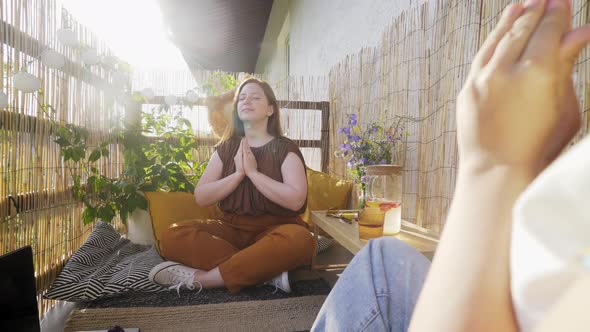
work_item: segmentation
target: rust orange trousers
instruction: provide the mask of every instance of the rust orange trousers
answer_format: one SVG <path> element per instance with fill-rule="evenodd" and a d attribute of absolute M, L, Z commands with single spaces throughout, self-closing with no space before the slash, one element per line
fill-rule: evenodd
<path fill-rule="evenodd" d="M 281 217 L 268 215 L 252 216 L 226 214 L 219 220 L 193 220 L 172 224 L 162 235 L 160 244 L 161 254 L 167 259 L 198 269 L 208 271 L 218 266 L 226 288 L 232 293 L 236 293 L 243 287 L 260 284 L 273 278 L 281 273 L 309 263 L 316 249 L 315 241 L 307 227 L 300 217 Z"/>

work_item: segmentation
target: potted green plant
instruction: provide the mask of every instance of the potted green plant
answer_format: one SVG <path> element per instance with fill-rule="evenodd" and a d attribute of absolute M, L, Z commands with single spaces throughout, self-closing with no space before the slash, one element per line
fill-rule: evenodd
<path fill-rule="evenodd" d="M 109 222 L 118 215 L 125 224 L 130 216 L 138 209 L 147 209 L 147 202 L 142 193 L 146 191 L 179 191 L 192 192 L 206 165 L 193 160 L 192 152 L 197 143 L 190 122 L 182 116 L 181 111 L 165 105 L 160 105 L 150 113 L 141 112 L 139 123 L 132 124 L 128 123 L 122 128 L 115 130 L 115 137 L 123 143 L 125 161 L 122 175 L 117 178 L 110 178 L 101 173 L 97 165 L 101 159 L 110 157 L 108 146 L 112 142 L 103 142 L 91 147 L 88 141 L 89 135 L 87 129 L 70 125 L 58 125 L 55 142 L 60 146 L 60 150 L 72 178 L 74 196 L 84 204 L 83 220 L 85 225 L 98 219 Z"/>

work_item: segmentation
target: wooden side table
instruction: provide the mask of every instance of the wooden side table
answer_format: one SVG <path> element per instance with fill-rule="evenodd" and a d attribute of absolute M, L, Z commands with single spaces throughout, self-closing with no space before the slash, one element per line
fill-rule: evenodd
<path fill-rule="evenodd" d="M 311 211 L 311 221 L 313 225 L 313 231 L 317 242 L 318 239 L 319 227 L 351 253 L 356 254 L 368 242 L 359 239 L 358 224 L 356 221 L 349 224 L 336 218 L 326 216 L 326 211 Z M 402 220 L 401 232 L 396 235 L 391 237 L 397 238 L 407 243 L 431 259 L 435 251 L 438 244 L 439 238 L 438 234 L 416 225 Z M 317 265 L 315 254 L 312 258 L 312 264 L 311 266 L 313 270 L 322 270 L 341 269 L 345 268 L 347 264 L 339 264 Z"/>

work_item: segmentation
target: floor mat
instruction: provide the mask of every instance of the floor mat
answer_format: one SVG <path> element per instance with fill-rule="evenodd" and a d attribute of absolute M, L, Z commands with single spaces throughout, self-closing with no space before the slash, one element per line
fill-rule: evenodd
<path fill-rule="evenodd" d="M 104 298 L 81 304 L 81 308 L 101 308 L 124 307 L 154 307 L 183 306 L 205 304 L 212 304 L 233 302 L 282 299 L 314 295 L 326 295 L 331 291 L 328 283 L 321 279 L 298 281 L 292 284 L 292 292 L 287 294 L 279 290 L 275 292 L 274 286 L 267 286 L 249 287 L 242 290 L 237 294 L 232 295 L 225 289 L 203 289 L 198 295 L 196 290 L 181 289 L 178 295 L 177 290 L 169 290 L 153 293 L 132 291 L 116 297 Z"/>
<path fill-rule="evenodd" d="M 88 309 L 74 310 L 66 322 L 65 332 L 73 331 L 105 329 L 118 325 L 124 328 L 140 328 L 141 332 L 158 331 L 300 331 L 310 330 L 326 296 L 322 295 L 315 295 L 273 300 L 251 301 L 169 307 L 143 307 Z"/>

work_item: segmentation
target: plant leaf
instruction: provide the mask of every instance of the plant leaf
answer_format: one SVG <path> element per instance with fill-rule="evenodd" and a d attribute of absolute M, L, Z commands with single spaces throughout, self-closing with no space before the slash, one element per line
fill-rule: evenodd
<path fill-rule="evenodd" d="M 110 206 L 106 206 L 102 205 L 104 206 L 99 207 L 97 213 L 98 218 L 106 222 L 108 222 L 110 223 L 115 215 L 115 214 L 111 207 Z"/>
<path fill-rule="evenodd" d="M 101 150 L 99 149 L 95 149 L 88 158 L 89 162 L 96 162 L 99 158 L 100 160 L 101 154 Z"/>
<path fill-rule="evenodd" d="M 96 209 L 94 208 L 88 207 L 84 210 L 82 218 L 83 217 L 84 226 L 85 225 L 92 223 L 96 218 Z"/>

